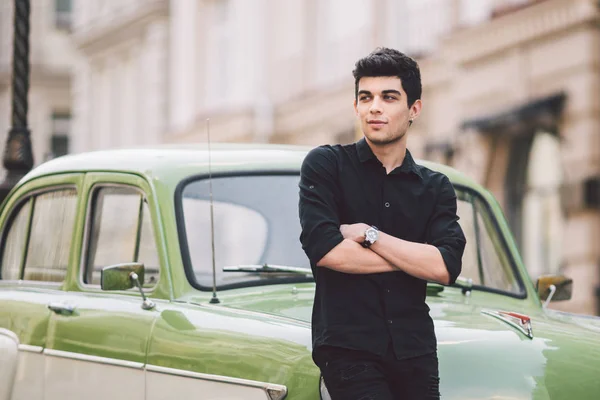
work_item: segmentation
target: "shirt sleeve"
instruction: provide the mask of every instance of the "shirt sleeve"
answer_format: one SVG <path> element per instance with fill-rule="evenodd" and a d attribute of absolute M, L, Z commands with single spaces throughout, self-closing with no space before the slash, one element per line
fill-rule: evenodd
<path fill-rule="evenodd" d="M 327 146 L 321 146 L 310 151 L 302 163 L 299 187 L 299 214 L 302 231 L 300 237 L 303 249 L 307 255 L 312 265 L 316 265 L 326 254 L 344 240 L 340 230 L 340 221 L 338 207 L 339 196 L 337 178 L 337 159 L 331 148 Z"/>
<path fill-rule="evenodd" d="M 451 183 L 447 177 L 443 175 L 439 191 L 438 199 L 433 213 L 429 221 L 427 243 L 437 247 L 441 254 L 450 277 L 450 284 L 454 283 L 461 272 L 462 266 L 462 258 L 466 242 L 465 236 L 458 222 L 459 218 L 457 214 L 457 196 Z"/>

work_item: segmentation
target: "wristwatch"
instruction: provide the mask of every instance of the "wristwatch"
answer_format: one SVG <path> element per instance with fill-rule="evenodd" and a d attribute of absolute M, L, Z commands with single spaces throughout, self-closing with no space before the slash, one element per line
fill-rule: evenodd
<path fill-rule="evenodd" d="M 363 247 L 368 248 L 372 245 L 378 240 L 379 236 L 379 231 L 377 227 L 373 226 L 370 226 L 365 232 L 365 239 L 362 243 Z"/>

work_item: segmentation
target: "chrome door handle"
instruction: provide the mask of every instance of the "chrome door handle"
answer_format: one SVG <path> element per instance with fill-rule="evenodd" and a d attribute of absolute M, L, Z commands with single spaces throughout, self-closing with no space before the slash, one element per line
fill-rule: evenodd
<path fill-rule="evenodd" d="M 72 305 L 67 304 L 63 303 L 50 303 L 49 305 L 48 303 L 48 308 L 57 314 L 66 315 L 71 315 L 75 312 L 75 307 Z"/>

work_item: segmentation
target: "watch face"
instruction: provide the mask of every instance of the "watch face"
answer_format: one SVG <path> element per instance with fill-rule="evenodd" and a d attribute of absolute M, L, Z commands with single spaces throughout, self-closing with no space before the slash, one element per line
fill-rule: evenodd
<path fill-rule="evenodd" d="M 368 229 L 366 233 L 366 236 L 369 241 L 373 241 L 377 239 L 377 231 L 373 229 Z"/>

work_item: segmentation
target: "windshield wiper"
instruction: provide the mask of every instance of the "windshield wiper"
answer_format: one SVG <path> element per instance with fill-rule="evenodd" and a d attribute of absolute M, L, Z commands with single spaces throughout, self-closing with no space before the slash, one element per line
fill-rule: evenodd
<path fill-rule="evenodd" d="M 286 273 L 303 275 L 312 276 L 312 270 L 305 268 L 288 266 L 269 264 L 262 264 L 264 265 L 254 264 L 243 265 L 239 265 L 231 266 L 227 266 L 223 267 L 223 272 L 241 272 L 264 273 Z"/>

